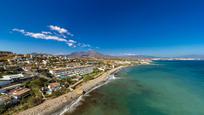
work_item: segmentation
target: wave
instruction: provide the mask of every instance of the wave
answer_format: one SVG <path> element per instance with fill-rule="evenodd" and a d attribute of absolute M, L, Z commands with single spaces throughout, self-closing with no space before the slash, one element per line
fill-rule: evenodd
<path fill-rule="evenodd" d="M 108 79 L 104 82 L 97 85 L 88 91 L 83 95 L 82 95 L 75 100 L 71 102 L 71 104 L 66 105 L 62 110 L 57 113 L 60 115 L 64 115 L 65 113 L 69 113 L 74 111 L 78 106 L 82 104 L 82 103 L 80 102 L 84 100 L 84 96 L 91 96 L 89 94 L 96 89 L 99 88 L 104 85 L 109 83 L 109 82 L 113 80 L 117 79 L 119 78 L 115 77 L 114 73 L 113 75 L 109 75 Z"/>

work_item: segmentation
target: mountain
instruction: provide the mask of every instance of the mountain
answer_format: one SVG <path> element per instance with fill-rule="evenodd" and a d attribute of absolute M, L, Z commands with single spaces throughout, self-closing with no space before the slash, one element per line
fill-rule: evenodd
<path fill-rule="evenodd" d="M 122 56 L 115 56 L 107 55 L 94 51 L 83 51 L 81 52 L 74 52 L 68 55 L 68 57 L 77 58 L 101 58 L 105 59 L 104 58 L 108 59 L 112 58 L 117 59 L 133 59 L 131 60 L 140 59 L 149 58 L 153 58 L 153 56 L 138 55 L 133 55 L 129 56 L 131 55 L 124 56 L 126 55 Z"/>
<path fill-rule="evenodd" d="M 85 58 L 103 58 L 110 57 L 110 56 L 102 54 L 98 52 L 94 51 L 83 51 L 79 52 L 74 52 L 68 55 L 69 57 L 73 57 L 76 58 L 76 57 L 80 58 L 84 57 Z"/>
<path fill-rule="evenodd" d="M 47 55 L 51 55 L 53 54 L 41 53 L 34 52 L 29 55 L 37 56 L 41 56 L 44 55 L 49 56 Z"/>

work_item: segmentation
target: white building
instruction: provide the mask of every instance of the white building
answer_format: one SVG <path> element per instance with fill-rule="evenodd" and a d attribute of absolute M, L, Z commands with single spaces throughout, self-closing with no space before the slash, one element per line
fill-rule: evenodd
<path fill-rule="evenodd" d="M 3 78 L 0 78 L 1 81 L 9 81 L 19 79 L 24 78 L 24 75 L 22 74 L 15 74 L 13 75 L 6 75 L 1 77 Z"/>

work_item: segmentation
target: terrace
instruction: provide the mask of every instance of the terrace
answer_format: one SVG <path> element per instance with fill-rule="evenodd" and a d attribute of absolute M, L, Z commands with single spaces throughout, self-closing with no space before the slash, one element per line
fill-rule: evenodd
<path fill-rule="evenodd" d="M 8 94 L 10 94 L 10 95 L 20 99 L 25 97 L 29 95 L 30 89 L 26 88 L 19 88 L 11 90 Z"/>

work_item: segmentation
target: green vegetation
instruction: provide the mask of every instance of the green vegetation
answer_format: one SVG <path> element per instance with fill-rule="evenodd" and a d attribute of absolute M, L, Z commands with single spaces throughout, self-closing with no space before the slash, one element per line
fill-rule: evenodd
<path fill-rule="evenodd" d="M 63 87 L 62 87 L 58 90 L 54 92 L 50 95 L 44 95 L 48 98 L 54 98 L 69 92 L 70 90 L 67 88 L 71 85 L 69 84 L 73 84 L 73 80 L 72 82 L 71 78 L 66 78 L 62 79 L 55 79 L 50 82 L 56 82 L 60 83 Z"/>
<path fill-rule="evenodd" d="M 46 99 L 54 98 L 66 93 L 70 91 L 69 87 L 70 87 L 71 84 L 75 84 L 75 83 L 79 84 L 83 81 L 84 82 L 88 81 L 100 76 L 102 74 L 106 71 L 108 71 L 113 65 L 116 66 L 115 61 L 120 61 L 120 59 L 104 59 L 82 58 L 69 58 L 61 56 L 46 55 L 42 54 L 33 53 L 33 55 L 26 54 L 26 55 L 13 54 L 12 52 L 0 52 L 0 65 L 1 63 L 0 72 L 0 77 L 4 75 L 16 74 L 21 73 L 26 75 L 24 76 L 31 75 L 35 75 L 32 80 L 28 79 L 31 81 L 23 80 L 19 81 L 19 83 L 23 84 L 24 87 L 31 89 L 30 94 L 30 95 L 18 101 L 20 101 L 17 105 L 13 107 L 10 104 L 9 107 L 5 106 L 0 106 L 0 112 L 6 111 L 5 112 L 4 114 L 14 114 L 18 112 L 32 107 L 40 104 Z M 66 68 L 77 68 L 82 65 L 89 66 L 99 67 L 104 69 L 104 71 L 102 71 L 96 68 L 92 71 L 94 72 L 84 75 L 80 74 L 79 76 L 80 72 L 75 76 L 69 77 L 62 79 L 56 77 L 50 73 L 50 69 L 51 70 L 55 71 L 55 69 Z M 60 87 L 55 88 L 57 91 L 52 92 L 50 91 L 49 93 L 48 87 L 47 87 L 49 83 L 53 83 L 55 82 L 60 83 Z M 48 95 L 48 93 L 50 94 L 52 95 Z"/>
<path fill-rule="evenodd" d="M 69 89 L 68 89 L 64 87 L 60 88 L 62 89 L 56 91 L 52 93 L 52 95 L 48 96 L 54 98 L 62 95 L 69 92 Z"/>
<path fill-rule="evenodd" d="M 63 78 L 65 79 L 58 80 L 59 83 L 63 85 L 67 88 L 69 87 L 69 85 L 74 83 L 74 81 L 69 77 L 67 78 Z"/>
<path fill-rule="evenodd" d="M 45 86 L 50 82 L 46 79 L 42 78 L 38 78 L 38 79 L 33 80 L 25 83 L 25 86 L 30 88 L 43 87 Z"/>
<path fill-rule="evenodd" d="M 22 69 L 18 67 L 7 70 L 6 70 L 2 67 L 0 67 L 0 78 L 5 75 L 19 74 L 20 73 L 23 71 Z"/>
<path fill-rule="evenodd" d="M 11 107 L 3 114 L 7 115 L 13 115 L 13 114 L 23 110 L 25 110 L 29 108 L 33 107 L 42 103 L 43 102 L 42 98 L 38 97 L 30 96 L 26 98 L 23 98 L 20 103 L 19 105 L 18 103 L 18 105 L 11 108 Z"/>
<path fill-rule="evenodd" d="M 7 109 L 8 108 L 4 105 L 0 105 L 0 113 L 2 113 L 6 111 Z"/>
<path fill-rule="evenodd" d="M 89 74 L 85 75 L 84 75 L 83 79 L 85 82 L 90 80 L 94 79 L 94 76 Z"/>
<path fill-rule="evenodd" d="M 41 74 L 50 78 L 54 77 L 49 71 L 48 69 L 41 69 L 37 71 L 39 72 L 37 73 L 41 73 Z"/>
<path fill-rule="evenodd" d="M 47 86 L 49 82 L 48 80 L 43 78 L 38 78 L 40 79 L 36 79 L 32 81 L 26 83 L 25 86 L 31 89 L 31 98 L 27 100 L 29 104 L 30 105 L 34 106 L 39 104 L 42 103 L 43 99 L 42 92 L 40 91 L 41 89 L 41 87 L 43 87 Z"/>
<path fill-rule="evenodd" d="M 25 87 L 32 89 L 31 90 L 30 94 L 31 96 L 24 98 L 20 101 L 20 105 L 19 103 L 18 105 L 13 107 L 14 108 L 9 108 L 9 110 L 5 111 L 7 112 L 3 114 L 7 114 L 11 115 L 19 111 L 27 109 L 35 106 L 40 104 L 44 101 L 43 98 L 42 94 L 40 90 L 40 88 L 45 86 L 49 83 L 48 82 L 46 79 L 42 78 L 39 78 L 34 80 L 24 83 Z"/>
<path fill-rule="evenodd" d="M 83 78 L 84 83 L 85 82 L 93 79 L 96 77 L 97 77 L 98 74 L 102 72 L 98 69 L 96 68 L 95 68 L 92 73 L 84 75 Z"/>

